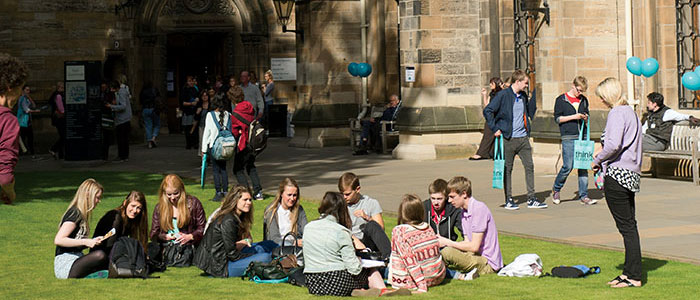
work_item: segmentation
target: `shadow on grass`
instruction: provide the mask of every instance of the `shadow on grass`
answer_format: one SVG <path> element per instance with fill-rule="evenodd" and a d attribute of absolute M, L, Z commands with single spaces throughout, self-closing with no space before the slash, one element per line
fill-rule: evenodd
<path fill-rule="evenodd" d="M 650 258 L 642 258 L 642 284 L 646 284 L 648 280 L 648 274 L 650 271 L 654 271 L 662 267 L 668 263 L 668 260 L 662 260 Z M 615 268 L 621 271 L 624 270 L 624 263 L 622 263 L 618 265 Z"/>
<path fill-rule="evenodd" d="M 155 194 L 159 186 L 163 176 L 159 174 L 151 174 L 135 172 L 104 172 L 82 171 L 56 171 L 54 172 L 46 172 L 40 173 L 36 172 L 20 173 L 16 173 L 16 183 L 15 187 L 17 194 L 17 198 L 16 205 L 22 205 L 26 203 L 37 201 L 57 201 L 70 202 L 80 184 L 85 180 L 92 177 L 104 186 L 104 197 L 126 197 L 124 191 L 139 190 L 147 194 Z"/>

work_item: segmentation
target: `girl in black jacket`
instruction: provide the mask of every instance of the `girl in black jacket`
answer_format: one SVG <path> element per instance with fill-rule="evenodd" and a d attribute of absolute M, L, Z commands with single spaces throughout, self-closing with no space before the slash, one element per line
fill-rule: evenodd
<path fill-rule="evenodd" d="M 107 212 L 99 221 L 92 238 L 104 236 L 114 229 L 114 233 L 109 237 L 103 240 L 100 244 L 91 249 L 90 252 L 101 250 L 107 254 L 111 253 L 112 247 L 118 238 L 122 236 L 128 236 L 137 240 L 146 252 L 148 239 L 148 218 L 146 198 L 142 192 L 138 191 L 131 191 L 120 206 Z M 108 257 L 105 257 L 102 265 L 106 270 L 108 266 Z"/>

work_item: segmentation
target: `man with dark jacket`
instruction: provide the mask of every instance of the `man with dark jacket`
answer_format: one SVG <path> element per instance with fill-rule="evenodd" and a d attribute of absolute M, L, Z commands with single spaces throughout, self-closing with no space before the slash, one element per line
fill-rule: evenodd
<path fill-rule="evenodd" d="M 424 201 L 425 220 L 430 226 L 436 234 L 456 242 L 458 235 L 455 229 L 457 229 L 461 232 L 460 225 L 462 210 L 455 207 L 447 201 L 447 182 L 442 179 L 436 179 L 429 187 L 429 195 L 430 199 Z"/>
<path fill-rule="evenodd" d="M 529 76 L 521 70 L 516 70 L 511 76 L 513 83 L 510 87 L 499 92 L 484 109 L 483 114 L 489 127 L 494 133 L 495 137 L 503 137 L 505 165 L 504 176 L 505 209 L 516 210 L 520 207 L 512 199 L 512 191 L 511 178 L 514 160 L 516 153 L 520 158 L 524 167 L 528 198 L 527 202 L 529 208 L 546 208 L 547 204 L 538 200 L 535 196 L 534 177 L 534 165 L 532 157 L 532 148 L 529 141 L 530 125 L 531 121 L 534 117 L 536 110 L 535 91 L 529 101 L 524 90 L 529 86 Z"/>
<path fill-rule="evenodd" d="M 692 126 L 700 125 L 700 120 L 692 116 L 679 113 L 664 105 L 664 97 L 659 93 L 653 92 L 647 95 L 647 110 L 642 119 L 643 129 L 643 138 L 642 147 L 643 151 L 663 151 L 667 148 L 670 141 L 674 124 L 681 121 L 688 120 Z"/>

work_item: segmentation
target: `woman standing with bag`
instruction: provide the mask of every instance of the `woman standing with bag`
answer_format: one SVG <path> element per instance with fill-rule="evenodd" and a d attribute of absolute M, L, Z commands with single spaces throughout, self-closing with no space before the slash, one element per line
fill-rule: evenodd
<path fill-rule="evenodd" d="M 488 124 L 484 124 L 484 127 L 481 141 L 479 147 L 477 151 L 474 155 L 469 158 L 469 160 L 477 160 L 488 159 L 492 158 L 491 154 L 493 150 L 494 140 L 494 134 L 492 130 L 488 127 Z M 497 93 L 502 90 L 503 81 L 498 77 L 491 78 L 489 83 L 490 91 L 487 95 L 487 89 L 482 88 L 481 94 L 483 99 L 482 104 L 482 110 L 489 104 L 490 99 L 494 98 Z"/>
<path fill-rule="evenodd" d="M 299 187 L 297 183 L 294 179 L 288 177 L 283 179 L 279 186 L 277 194 L 274 201 L 265 209 L 264 216 L 264 235 L 263 240 L 270 240 L 276 243 L 280 246 L 285 246 L 284 241 L 289 245 L 293 245 L 293 240 L 282 241 L 289 232 L 297 236 L 302 236 L 304 228 L 308 222 L 305 211 L 299 202 Z M 299 247 L 302 240 L 298 239 Z"/>
<path fill-rule="evenodd" d="M 596 95 L 601 98 L 604 104 L 611 109 L 608 115 L 604 135 L 601 141 L 604 148 L 595 156 L 592 168 L 595 172 L 600 168 L 605 176 L 604 189 L 607 203 L 617 227 L 623 238 L 625 249 L 625 259 L 623 273 L 607 283 L 612 287 L 618 288 L 631 287 L 640 287 L 642 283 L 642 267 L 640 242 L 635 215 L 635 195 L 640 189 L 642 154 L 642 126 L 634 111 L 623 96 L 621 83 L 615 78 L 610 77 L 602 81 L 596 89 Z"/>
<path fill-rule="evenodd" d="M 555 120 L 559 125 L 561 137 L 562 160 L 563 164 L 553 184 L 552 203 L 559 204 L 561 200 L 560 192 L 574 166 L 574 156 L 575 142 L 578 138 L 580 132 L 589 132 L 587 123 L 589 114 L 589 105 L 588 100 L 583 94 L 587 89 L 587 81 L 585 77 L 581 76 L 577 76 L 572 83 L 571 90 L 561 95 L 556 99 L 554 109 L 554 116 Z M 588 169 L 578 169 L 578 197 L 581 203 L 585 205 L 594 205 L 598 200 L 593 200 L 588 197 Z"/>
<path fill-rule="evenodd" d="M 226 109 L 227 104 L 224 98 L 223 94 L 217 94 L 212 101 L 211 106 L 212 111 L 205 113 L 205 124 L 202 137 L 201 150 L 201 154 L 209 152 L 219 134 L 220 128 L 224 128 L 230 131 L 231 121 L 230 113 Z M 216 194 L 211 200 L 217 202 L 223 199 L 228 189 L 228 177 L 226 169 L 227 160 L 217 160 L 210 156 L 213 165 L 213 172 Z M 207 94 L 203 93 L 201 99 L 208 98 Z"/>
<path fill-rule="evenodd" d="M 157 194 L 160 202 L 155 206 L 152 218 L 152 224 L 150 235 L 151 240 L 164 244 L 164 259 L 170 267 L 177 263 L 175 266 L 190 266 L 195 247 L 203 237 L 206 218 L 201 202 L 195 197 L 186 193 L 184 184 L 180 177 L 174 174 L 169 174 L 164 177 Z M 166 254 L 173 251 L 180 251 L 181 257 L 176 263 Z"/>
<path fill-rule="evenodd" d="M 36 158 L 34 147 L 34 138 L 32 124 L 32 113 L 39 112 L 39 110 L 35 110 L 36 105 L 30 95 L 31 90 L 29 86 L 25 85 L 23 88 L 23 95 L 19 99 L 19 105 L 17 111 L 17 117 L 20 128 L 20 136 L 29 153 L 33 159 Z"/>

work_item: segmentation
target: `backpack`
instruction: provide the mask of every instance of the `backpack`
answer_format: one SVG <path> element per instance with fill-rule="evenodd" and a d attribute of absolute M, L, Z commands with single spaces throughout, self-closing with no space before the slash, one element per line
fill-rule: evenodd
<path fill-rule="evenodd" d="M 596 266 L 589 268 L 584 265 L 577 265 L 573 266 L 562 266 L 554 267 L 551 271 L 551 275 L 555 277 L 566 278 L 577 278 L 584 277 L 590 274 L 596 274 L 600 273 L 600 268 Z"/>
<path fill-rule="evenodd" d="M 515 258 L 513 262 L 502 268 L 498 273 L 499 276 L 519 277 L 536 276 L 540 276 L 543 271 L 543 264 L 541 258 L 536 254 L 521 254 Z"/>
<path fill-rule="evenodd" d="M 232 134 L 230 130 L 231 125 L 231 121 L 230 117 L 226 126 L 222 128 L 221 124 L 216 120 L 216 116 L 215 111 L 211 111 L 210 113 L 218 130 L 218 134 L 210 150 L 212 157 L 216 160 L 228 160 L 234 156 L 237 147 L 237 143 L 235 138 Z"/>
<path fill-rule="evenodd" d="M 120 237 L 114 244 L 110 255 L 108 271 L 108 278 L 134 278 L 136 277 L 143 278 L 148 278 L 148 269 L 146 265 L 146 256 L 143 248 L 137 240 L 129 237 Z"/>
<path fill-rule="evenodd" d="M 267 136 L 265 132 L 266 130 L 258 120 L 254 120 L 250 122 L 237 113 L 233 111 L 233 116 L 243 123 L 249 126 L 248 138 L 248 142 L 246 146 L 253 150 L 256 155 L 261 152 L 267 147 Z"/>

